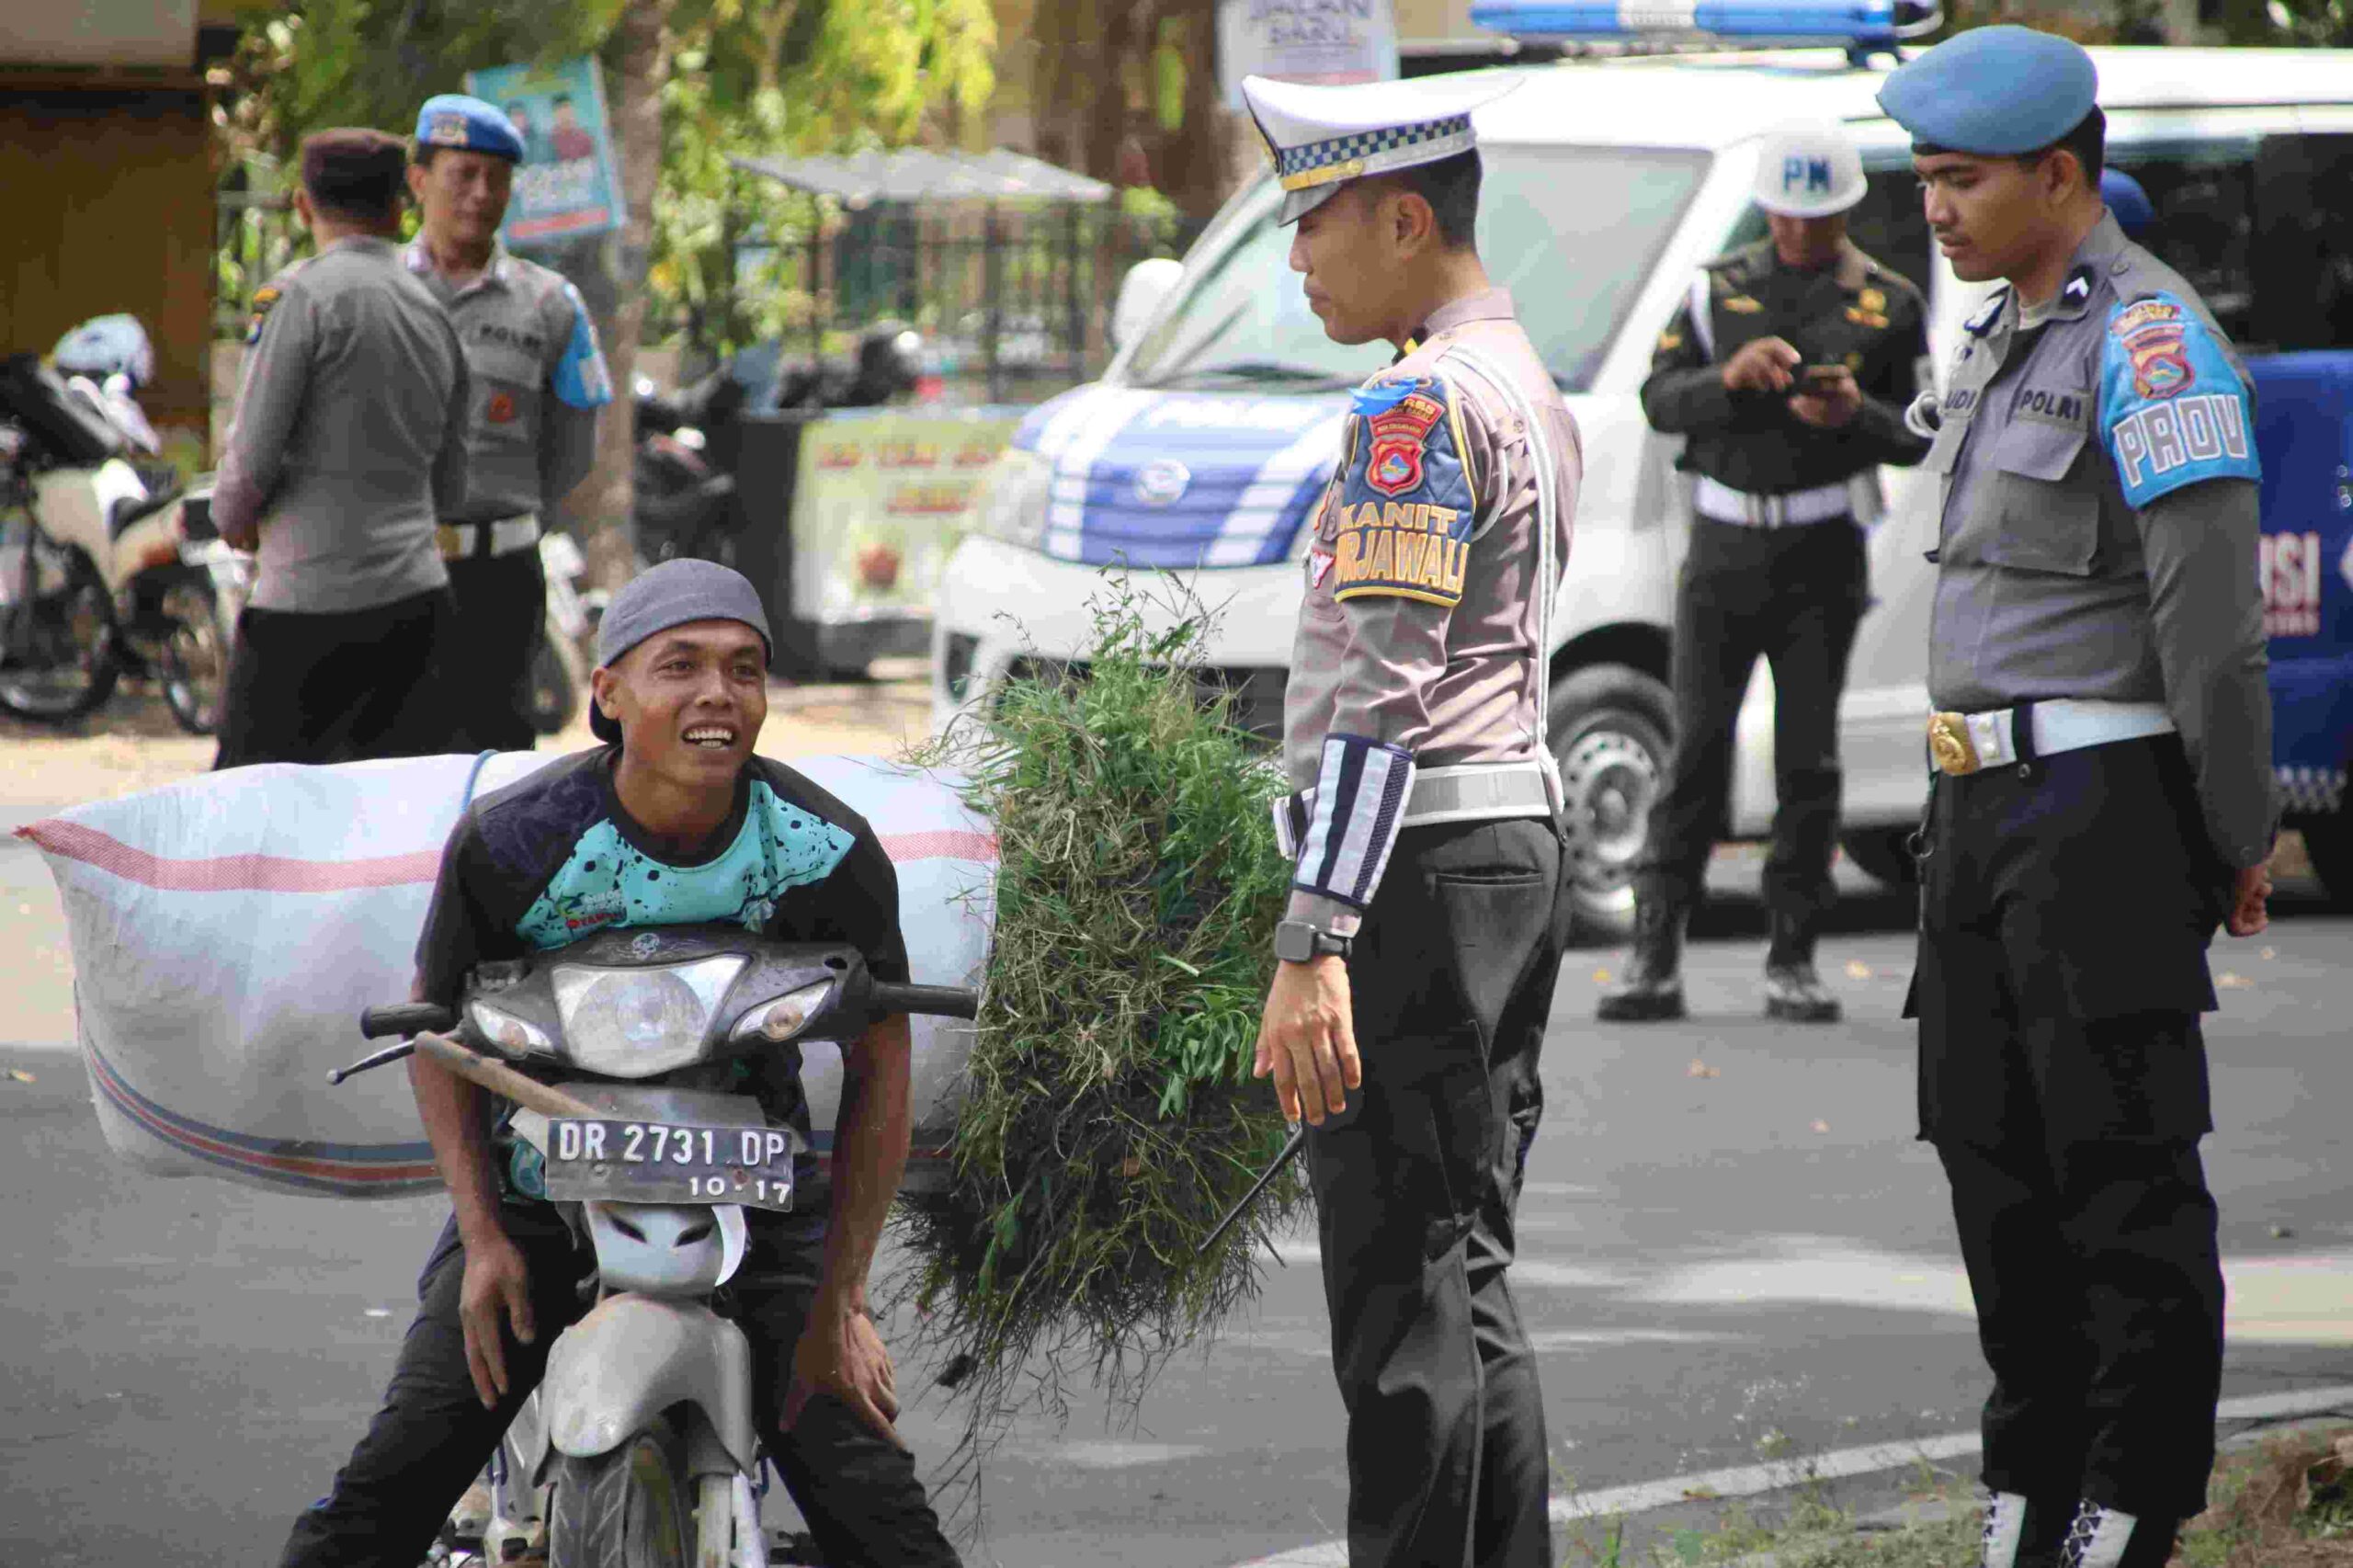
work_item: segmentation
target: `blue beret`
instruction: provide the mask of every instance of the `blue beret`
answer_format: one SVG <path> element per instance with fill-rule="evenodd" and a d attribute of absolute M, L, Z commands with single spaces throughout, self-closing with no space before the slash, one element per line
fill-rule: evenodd
<path fill-rule="evenodd" d="M 2130 175 L 2112 167 L 2103 169 L 2099 183 L 2102 199 L 2128 238 L 2138 238 L 2154 223 L 2154 213 L 2153 204 L 2143 187 Z"/>
<path fill-rule="evenodd" d="M 2013 155 L 2037 152 L 2056 142 L 2075 128 L 2096 106 L 2097 74 L 2090 57 L 2081 46 L 2062 37 L 2015 25 L 1995 25 L 1961 32 L 1893 72 L 1878 93 L 1879 105 L 1919 142 L 1953 152 L 1989 155 Z"/>
<path fill-rule="evenodd" d="M 511 120 L 499 108 L 483 100 L 464 95 L 445 94 L 429 98 L 421 108 L 415 134 L 418 151 L 437 147 L 487 153 L 518 164 L 524 158 L 524 140 Z"/>

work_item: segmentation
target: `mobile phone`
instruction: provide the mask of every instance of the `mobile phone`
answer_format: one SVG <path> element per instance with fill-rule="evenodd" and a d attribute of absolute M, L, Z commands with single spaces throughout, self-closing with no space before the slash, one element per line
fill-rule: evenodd
<path fill-rule="evenodd" d="M 1833 364 L 1807 365 L 1801 368 L 1799 374 L 1802 381 L 1811 388 L 1822 387 L 1836 381 L 1847 373 L 1843 366 Z"/>

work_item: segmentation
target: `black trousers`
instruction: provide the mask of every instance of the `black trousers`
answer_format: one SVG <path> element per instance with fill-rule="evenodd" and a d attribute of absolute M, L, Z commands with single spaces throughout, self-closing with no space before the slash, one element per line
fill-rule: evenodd
<path fill-rule="evenodd" d="M 1688 908 L 1703 899 L 1705 866 L 1725 826 L 1736 717 L 1757 658 L 1768 661 L 1776 688 L 1774 750 L 1777 803 L 1763 886 L 1768 909 L 1797 936 L 1810 935 L 1836 896 L 1830 872 L 1843 784 L 1837 748 L 1837 714 L 1856 630 L 1865 603 L 1867 569 L 1862 531 L 1847 519 L 1768 529 L 1699 518 L 1678 582 L 1672 659 L 1677 732 L 1668 779 L 1654 802 L 1644 856 L 1636 876 L 1637 900 Z"/>
<path fill-rule="evenodd" d="M 454 611 L 448 589 L 437 588 L 359 612 L 308 613 L 248 607 L 241 614 L 226 676 L 215 769 L 267 762 L 323 764 L 443 753 L 453 749 L 451 720 L 439 676 Z"/>
<path fill-rule="evenodd" d="M 1402 833 L 1347 966 L 1365 1083 L 1347 1117 L 1310 1131 L 1305 1152 L 1316 1203 L 1336 1375 L 1347 1413 L 1348 1545 L 1353 1568 L 1552 1568 L 1544 1420 L 1535 1360 L 1505 1275 L 1515 1253 L 1515 1209 L 1541 1107 L 1539 1059 L 1566 930 L 1560 836 L 1552 822 L 1524 819 L 1409 829 Z"/>
<path fill-rule="evenodd" d="M 449 641 L 450 696 L 458 726 L 458 750 L 529 751 L 538 738 L 531 722 L 529 687 L 530 661 L 546 619 L 546 587 L 543 567 L 537 549 L 447 562 L 457 614 Z"/>
<path fill-rule="evenodd" d="M 2180 744 L 2171 736 L 2089 748 L 1935 784 L 1926 827 L 1920 954 L 1908 1013 L 1920 1020 L 1920 1135 L 1935 1143 L 1950 1179 L 1953 1209 L 1995 1386 L 1983 1413 L 1986 1484 L 2061 1506 L 2078 1496 L 2153 1519 L 2179 1520 L 2203 1508 L 2222 1364 L 2223 1298 L 2213 1203 L 2196 1148 L 2212 1120 L 2199 1014 L 2213 1007 L 2205 949 L 2226 904 L 2227 873 L 2209 847 Z"/>
<path fill-rule="evenodd" d="M 419 1311 L 405 1337 L 383 1405 L 326 1496 L 297 1518 L 280 1568 L 416 1568 L 450 1510 L 483 1467 L 517 1409 L 541 1377 L 556 1333 L 586 1312 L 574 1288 L 592 1263 L 551 1206 L 508 1203 L 501 1221 L 526 1256 L 533 1301 L 535 1344 L 526 1346 L 505 1335 L 509 1392 L 494 1412 L 481 1405 L 469 1376 L 459 1311 L 464 1254 L 452 1221 L 444 1231 L 419 1279 Z M 842 1568 L 957 1564 L 909 1458 L 831 1397 L 813 1399 L 787 1435 L 777 1425 L 790 1373 L 791 1356 L 813 1299 L 824 1230 L 823 1217 L 755 1218 L 745 1267 L 731 1284 L 734 1315 L 751 1343 L 758 1432 L 828 1563 Z"/>

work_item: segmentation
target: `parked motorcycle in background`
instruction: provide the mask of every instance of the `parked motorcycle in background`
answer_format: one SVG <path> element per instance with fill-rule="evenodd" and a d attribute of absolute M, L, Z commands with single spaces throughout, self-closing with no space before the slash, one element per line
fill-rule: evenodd
<path fill-rule="evenodd" d="M 209 733 L 217 721 L 235 609 L 224 617 L 220 584 L 238 578 L 237 563 L 222 558 L 218 538 L 190 537 L 185 499 L 166 472 L 140 472 L 137 459 L 155 456 L 160 443 L 131 395 L 153 369 L 152 351 L 134 320 L 115 316 L 85 324 L 58 346 L 64 374 L 23 353 L 0 362 L 0 710 L 28 719 L 62 722 L 100 707 L 125 674 L 157 681 L 176 721 L 193 733 Z"/>
<path fill-rule="evenodd" d="M 602 596 L 585 593 L 581 586 L 586 576 L 586 560 L 570 535 L 552 531 L 542 534 L 539 546 L 546 585 L 545 610 L 540 636 L 533 651 L 529 672 L 530 717 L 534 732 L 546 736 L 561 733 L 574 719 L 587 695 L 591 642 Z"/>

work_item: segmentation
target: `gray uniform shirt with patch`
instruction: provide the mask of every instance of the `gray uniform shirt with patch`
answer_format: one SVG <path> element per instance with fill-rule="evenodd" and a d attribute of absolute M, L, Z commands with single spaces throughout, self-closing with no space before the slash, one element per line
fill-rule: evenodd
<path fill-rule="evenodd" d="M 2259 529 L 2250 397 L 2243 367 L 2193 288 L 2104 217 L 2077 249 L 2059 296 L 2023 319 L 2016 294 L 2006 290 L 1967 323 L 1940 404 L 1941 426 L 1924 465 L 1942 477 L 1928 693 L 1937 710 L 1982 712 L 2035 699 L 2080 699 L 2165 704 L 2187 746 L 2213 848 L 2234 867 L 2256 865 L 2268 855 L 2275 825 L 2267 650 L 2255 567 Z"/>
<path fill-rule="evenodd" d="M 265 609 L 335 614 L 374 608 L 448 584 L 435 533 L 437 516 L 462 500 L 467 371 L 456 335 L 439 304 L 404 267 L 394 242 L 351 236 L 287 270 L 258 293 L 240 395 L 214 490 L 213 515 L 232 533 L 256 527 L 258 570 L 251 604 Z"/>
<path fill-rule="evenodd" d="M 1345 459 L 1312 517 L 1316 535 L 1302 568 L 1304 594 L 1285 699 L 1284 767 L 1294 790 L 1315 784 L 1326 735 L 1340 733 L 1402 747 L 1422 767 L 1510 761 L 1540 755 L 1538 703 L 1545 699 L 1540 613 L 1563 575 L 1582 474 L 1581 439 L 1574 420 L 1518 320 L 1508 293 L 1497 288 L 1453 301 L 1430 315 L 1421 342 L 1372 381 L 1427 376 L 1442 377 L 1461 402 L 1471 477 L 1480 504 L 1463 569 L 1459 601 L 1450 607 L 1404 597 L 1340 597 L 1345 587 L 1331 553 L 1342 529 L 1338 504 L 1350 461 Z M 1555 506 L 1552 582 L 1539 582 L 1539 494 L 1531 433 L 1485 376 L 1448 356 L 1460 347 L 1504 377 L 1544 425 Z M 1291 917 L 1352 930 L 1356 913 L 1330 900 L 1294 891 Z M 1351 441 L 1366 437 L 1353 418 Z"/>
<path fill-rule="evenodd" d="M 463 347 L 471 376 L 471 394 L 465 427 L 467 472 L 463 505 L 441 515 L 448 523 L 489 522 L 539 511 L 576 486 L 593 467 L 598 407 L 611 399 L 608 380 L 586 311 L 575 290 L 562 275 L 496 248 L 485 271 L 459 289 L 436 270 L 421 240 L 406 247 L 406 265 L 447 310 Z"/>

